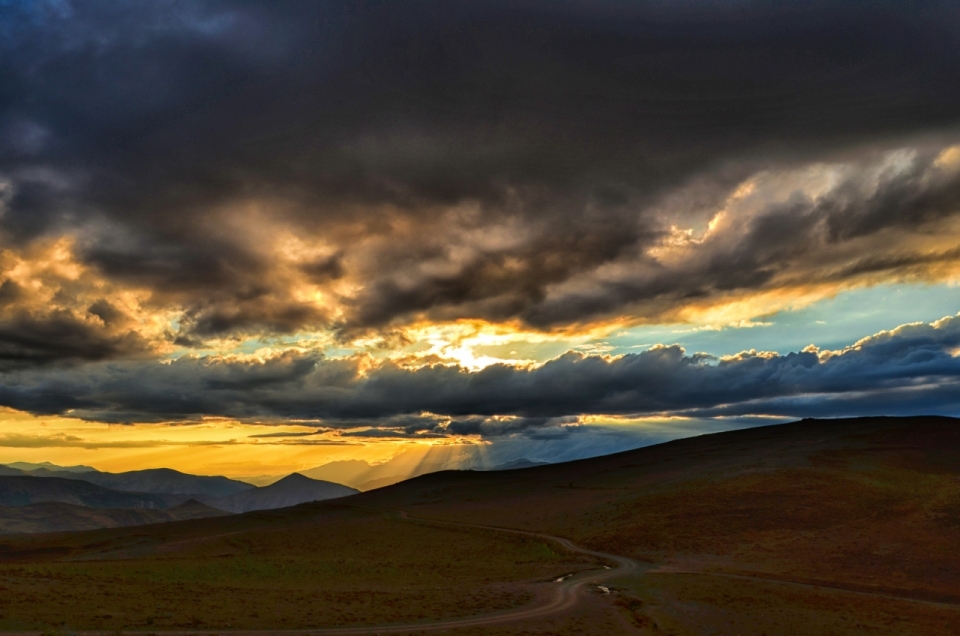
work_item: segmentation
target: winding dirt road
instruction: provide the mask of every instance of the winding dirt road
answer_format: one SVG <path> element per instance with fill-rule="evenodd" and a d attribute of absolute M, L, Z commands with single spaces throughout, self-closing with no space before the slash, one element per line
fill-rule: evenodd
<path fill-rule="evenodd" d="M 401 518 L 412 522 L 480 529 L 531 537 L 554 542 L 570 552 L 589 556 L 612 563 L 615 567 L 587 571 L 565 577 L 558 582 L 542 584 L 551 588 L 533 604 L 517 609 L 465 618 L 444 620 L 427 623 L 412 623 L 365 627 L 254 630 L 159 630 L 149 632 L 158 636 L 214 636 L 222 634 L 232 636 L 339 636 L 441 631 L 455 628 L 489 626 L 533 619 L 541 619 L 562 613 L 576 606 L 583 588 L 588 585 L 597 585 L 614 578 L 639 571 L 642 567 L 636 561 L 617 555 L 588 550 L 577 546 L 568 539 L 545 534 L 514 529 L 412 517 L 402 510 L 365 509 L 396 513 Z M 115 636 L 117 631 L 81 631 L 73 633 L 77 636 Z M 42 636 L 40 631 L 20 632 L 0 632 L 0 636 Z M 142 635 L 143 631 L 131 632 L 121 633 Z"/>

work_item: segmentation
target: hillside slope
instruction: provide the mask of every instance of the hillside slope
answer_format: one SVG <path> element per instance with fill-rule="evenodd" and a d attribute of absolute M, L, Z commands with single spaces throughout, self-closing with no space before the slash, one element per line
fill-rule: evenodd
<path fill-rule="evenodd" d="M 571 538 L 583 546 L 656 562 L 662 572 L 706 573 L 767 578 L 922 600 L 960 604 L 960 552 L 956 548 L 956 531 L 960 526 L 960 420 L 937 417 L 806 421 L 689 438 L 609 456 L 513 471 L 491 472 L 454 471 L 427 475 L 350 499 L 364 505 L 406 510 L 418 516 L 543 531 Z M 680 584 L 681 576 L 648 576 L 643 583 L 648 590 L 656 586 L 663 599 L 701 593 L 710 599 L 732 583 L 704 575 Z M 707 580 L 716 586 L 692 591 Z M 714 629 L 706 624 L 693 627 L 693 631 Z"/>

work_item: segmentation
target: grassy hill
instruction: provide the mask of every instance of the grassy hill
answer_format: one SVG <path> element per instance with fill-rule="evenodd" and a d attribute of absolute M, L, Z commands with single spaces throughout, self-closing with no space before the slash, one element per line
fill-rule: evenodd
<path fill-rule="evenodd" d="M 436 473 L 338 501 L 230 517 L 87 533 L 0 539 L 0 576 L 8 597 L 0 627 L 27 627 L 63 621 L 75 628 L 263 628 L 369 624 L 475 614 L 529 602 L 557 576 L 589 565 L 544 542 L 489 531 L 404 520 L 389 510 L 404 510 L 412 517 L 535 530 L 569 538 L 580 545 L 641 560 L 649 565 L 640 574 L 616 582 L 612 594 L 590 594 L 567 616 L 525 625 L 460 630 L 452 633 L 847 634 L 960 634 L 960 556 L 955 535 L 960 525 L 960 422 L 945 418 L 874 418 L 796 423 L 702 436 L 600 458 L 510 471 Z"/>

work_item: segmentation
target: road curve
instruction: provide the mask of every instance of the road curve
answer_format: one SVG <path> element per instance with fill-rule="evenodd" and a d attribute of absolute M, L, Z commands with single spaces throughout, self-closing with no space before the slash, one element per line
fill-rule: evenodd
<path fill-rule="evenodd" d="M 361 627 L 255 630 L 150 630 L 150 635 L 167 636 L 339 636 L 417 632 L 431 632 L 466 627 L 488 626 L 533 619 L 541 619 L 564 612 L 574 607 L 579 600 L 578 594 L 584 586 L 597 584 L 638 571 L 642 568 L 636 561 L 620 556 L 581 548 L 565 538 L 529 531 L 467 523 L 412 517 L 402 510 L 387 510 L 363 507 L 369 510 L 396 513 L 401 519 L 423 523 L 480 529 L 531 537 L 551 541 L 574 553 L 586 555 L 616 564 L 608 569 L 592 570 L 565 577 L 563 581 L 551 584 L 551 592 L 543 597 L 541 602 L 513 610 L 464 618 L 443 620 L 429 623 L 411 623 Z M 118 632 L 114 630 L 71 632 L 77 636 L 115 636 Z M 41 631 L 4 632 L 0 636 L 41 636 Z M 143 632 L 139 630 L 120 632 L 124 634 L 142 636 Z"/>

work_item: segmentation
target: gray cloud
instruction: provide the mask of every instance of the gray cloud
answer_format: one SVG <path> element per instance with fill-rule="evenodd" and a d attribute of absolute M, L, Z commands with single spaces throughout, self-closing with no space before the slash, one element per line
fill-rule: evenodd
<path fill-rule="evenodd" d="M 26 312 L 18 312 L 4 320 L 0 318 L 0 367 L 15 367 L 24 364 L 33 365 L 68 360 L 83 361 L 145 356 L 151 352 L 151 345 L 134 331 L 112 330 L 103 326 L 79 319 L 67 312 L 54 311 L 40 316 Z"/>
<path fill-rule="evenodd" d="M 477 372 L 441 365 L 408 370 L 386 362 L 371 369 L 359 359 L 329 359 L 317 354 L 289 352 L 264 362 L 184 357 L 167 364 L 141 361 L 86 364 L 82 370 L 12 371 L 0 391 L 0 404 L 39 414 L 61 413 L 108 422 L 140 422 L 195 419 L 206 414 L 260 421 L 315 420 L 330 428 L 374 428 L 354 435 L 393 434 L 405 436 L 477 434 L 492 437 L 515 434 L 563 435 L 584 414 L 679 415 L 694 417 L 777 415 L 787 417 L 858 414 L 956 413 L 960 383 L 960 317 L 950 317 L 932 324 L 910 324 L 869 337 L 840 352 L 801 351 L 784 355 L 748 352 L 723 360 L 686 352 L 678 346 L 661 346 L 636 354 L 607 358 L 570 352 L 533 369 L 494 365 Z"/>

